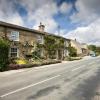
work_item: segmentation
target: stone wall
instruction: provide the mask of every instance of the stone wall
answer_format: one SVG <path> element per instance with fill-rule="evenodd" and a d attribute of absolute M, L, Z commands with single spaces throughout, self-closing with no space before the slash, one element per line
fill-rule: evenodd
<path fill-rule="evenodd" d="M 16 42 L 12 41 L 11 43 L 11 47 L 16 47 L 20 50 L 18 50 L 19 54 L 19 58 L 25 58 L 25 54 L 26 52 L 30 53 L 34 51 L 35 47 L 35 42 L 36 44 L 37 40 L 39 34 L 38 34 L 31 32 L 25 31 L 18 29 L 11 28 L 7 27 L 6 28 L 2 26 L 0 26 L 0 35 L 1 39 L 3 37 L 5 37 L 5 34 L 9 40 L 9 36 L 10 37 L 12 31 L 16 31 L 19 32 L 19 41 Z M 28 43 L 28 46 L 26 46 L 26 43 Z"/>

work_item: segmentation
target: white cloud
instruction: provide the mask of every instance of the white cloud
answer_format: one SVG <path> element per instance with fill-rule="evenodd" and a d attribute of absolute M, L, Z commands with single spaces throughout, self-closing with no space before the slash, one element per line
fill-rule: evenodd
<path fill-rule="evenodd" d="M 65 2 L 63 2 L 59 9 L 60 12 L 63 13 L 67 13 L 69 10 L 70 12 L 70 10 L 72 7 L 72 5 Z"/>
<path fill-rule="evenodd" d="M 53 1 L 55 0 L 39 0 L 41 1 L 35 0 L 27 0 L 29 1 L 25 0 L 20 0 L 22 5 L 25 7 L 26 7 L 26 8 L 28 12 L 28 22 L 33 23 L 34 23 L 33 27 L 34 29 L 38 29 L 39 23 L 41 22 L 46 26 L 45 30 L 46 29 L 45 31 L 54 33 L 56 30 L 58 26 L 58 24 L 53 17 L 54 15 L 58 13 L 59 10 L 61 13 L 65 13 L 69 11 L 71 8 L 72 7 L 71 4 L 68 4 L 64 2 L 62 4 L 59 8 L 56 3 L 56 2 Z"/>
<path fill-rule="evenodd" d="M 16 10 L 14 6 L 15 1 L 14 3 L 14 1 L 10 2 L 8 1 L 10 0 L 0 0 L 0 20 L 3 21 L 15 24 L 19 25 L 23 25 L 23 21 L 21 17 L 17 11 Z"/>
<path fill-rule="evenodd" d="M 53 17 L 57 12 L 58 11 L 57 6 L 53 1 L 51 4 L 47 4 L 49 3 L 45 4 L 39 8 L 34 11 L 36 12 L 30 12 L 28 13 L 29 19 L 30 22 L 34 22 L 36 24 L 32 27 L 36 29 L 37 29 L 39 25 L 40 21 L 41 22 L 46 26 L 46 31 L 50 32 L 54 32 L 58 25 L 58 24 L 54 19 Z"/>
<path fill-rule="evenodd" d="M 84 23 L 85 20 L 85 23 L 90 23 L 92 21 L 96 20 L 100 15 L 99 10 L 100 12 L 100 0 L 77 0 L 76 5 L 75 3 L 76 7 L 76 8 L 78 12 L 73 14 L 71 17 L 72 21 L 72 22 L 76 22 L 80 21 Z"/>
<path fill-rule="evenodd" d="M 46 4 L 50 5 L 53 1 L 54 0 L 16 0 L 21 3 L 19 4 L 21 4 L 26 8 L 28 12 L 32 12 L 38 10 L 36 9 L 40 8 Z"/>
<path fill-rule="evenodd" d="M 23 26 L 24 24 L 21 16 L 17 13 L 7 18 L 6 21 L 7 22 L 14 24 Z"/>
<path fill-rule="evenodd" d="M 78 12 L 73 14 L 71 17 L 72 22 L 77 22 L 81 24 L 82 25 L 86 25 L 82 27 L 81 25 L 81 27 L 79 26 L 74 30 L 70 31 L 66 36 L 72 39 L 75 39 L 75 37 L 78 41 L 83 42 L 90 44 L 95 44 L 100 46 L 100 27 L 99 29 L 100 25 L 100 20 L 99 16 L 100 18 L 100 12 L 99 14 L 100 8 L 100 0 L 77 0 L 75 6 L 76 4 L 76 8 Z"/>
<path fill-rule="evenodd" d="M 54 32 L 54 30 L 55 30 L 57 26 L 57 22 L 54 20 L 53 15 L 56 14 L 58 9 L 57 10 L 57 6 L 56 3 L 52 0 L 38 0 L 40 1 L 36 0 L 18 0 L 18 3 L 19 1 L 21 5 L 27 10 L 28 14 L 26 17 L 28 23 L 33 23 L 33 27 L 34 29 L 38 29 L 38 27 L 41 21 L 46 27 L 46 30 L 44 30 L 50 32 Z"/>
<path fill-rule="evenodd" d="M 74 30 L 70 32 L 65 36 L 68 38 L 75 39 L 75 38 L 79 41 L 83 43 L 93 44 L 98 45 L 100 46 L 100 27 L 99 29 L 100 25 L 100 19 L 98 19 L 89 25 L 85 27 L 79 27 Z"/>
<path fill-rule="evenodd" d="M 53 17 L 56 14 L 60 11 L 61 13 L 65 13 L 69 11 L 71 7 L 71 5 L 64 2 L 62 4 L 59 8 L 56 3 L 56 2 L 53 1 L 55 0 L 38 0 L 40 1 L 36 0 L 0 0 L 0 20 L 3 21 L 8 22 L 19 25 L 24 26 L 30 27 L 31 26 L 31 28 L 33 23 L 33 28 L 37 29 L 40 22 L 42 22 L 45 26 L 46 24 L 46 30 L 47 32 L 51 32 L 53 33 L 57 30 L 58 24 Z M 27 15 L 24 16 L 24 17 L 19 14 L 18 8 L 21 8 L 19 7 L 15 7 L 20 5 L 19 4 L 27 11 Z M 29 24 L 30 26 L 28 26 Z"/>

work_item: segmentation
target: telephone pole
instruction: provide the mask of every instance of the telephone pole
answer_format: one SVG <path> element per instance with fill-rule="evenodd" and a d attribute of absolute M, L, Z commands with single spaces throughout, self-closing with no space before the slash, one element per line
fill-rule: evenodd
<path fill-rule="evenodd" d="M 60 37 L 60 28 L 61 28 L 59 24 L 58 26 L 58 34 Z"/>

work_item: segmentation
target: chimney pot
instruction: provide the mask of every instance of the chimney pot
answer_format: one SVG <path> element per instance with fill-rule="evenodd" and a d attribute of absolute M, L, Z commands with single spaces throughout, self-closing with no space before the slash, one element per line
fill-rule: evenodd
<path fill-rule="evenodd" d="M 44 32 L 45 27 L 40 21 L 39 30 L 40 31 Z"/>

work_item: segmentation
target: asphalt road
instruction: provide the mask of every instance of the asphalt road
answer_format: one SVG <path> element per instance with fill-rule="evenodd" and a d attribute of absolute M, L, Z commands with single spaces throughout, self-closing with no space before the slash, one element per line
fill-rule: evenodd
<path fill-rule="evenodd" d="M 91 99 L 96 93 L 96 89 L 100 84 L 100 57 L 92 57 L 94 58 L 84 59 L 79 61 L 65 62 L 59 64 L 49 65 L 44 66 L 37 68 L 32 68 L 21 70 L 15 73 L 8 72 L 6 73 L 0 73 L 0 100 L 93 100 Z"/>

